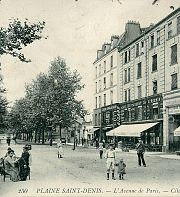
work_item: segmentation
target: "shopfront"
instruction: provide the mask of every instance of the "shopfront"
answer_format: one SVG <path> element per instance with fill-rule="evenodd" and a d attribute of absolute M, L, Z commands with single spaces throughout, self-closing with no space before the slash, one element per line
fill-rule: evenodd
<path fill-rule="evenodd" d="M 176 90 L 166 93 L 163 94 L 163 107 L 164 111 L 163 122 L 163 137 L 164 135 L 163 142 L 163 150 L 167 152 L 168 151 L 175 151 L 180 150 L 180 131 L 179 133 L 180 127 L 180 90 Z"/>

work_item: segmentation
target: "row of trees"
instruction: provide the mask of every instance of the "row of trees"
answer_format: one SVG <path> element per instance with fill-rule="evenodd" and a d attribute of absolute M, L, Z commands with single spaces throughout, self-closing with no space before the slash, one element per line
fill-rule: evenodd
<path fill-rule="evenodd" d="M 40 73 L 33 82 L 27 85 L 26 84 L 25 97 L 16 101 L 10 111 L 7 109 L 8 103 L 5 97 L 5 90 L 2 85 L 2 77 L 0 77 L 0 129 L 13 131 L 16 135 L 23 134 L 26 138 L 28 140 L 32 138 L 32 134 L 35 133 L 35 141 L 40 141 L 42 138 L 42 143 L 44 143 L 45 135 L 52 134 L 52 130 L 59 126 L 59 128 L 69 127 L 77 115 L 82 117 L 85 115 L 85 111 L 81 102 L 76 99 L 76 95 L 84 86 L 81 82 L 81 78 L 77 71 L 71 72 L 64 60 L 58 57 L 51 64 L 48 74 Z M 37 40 L 43 38 L 42 32 L 45 26 L 45 22 L 30 23 L 27 19 L 23 22 L 18 19 L 12 19 L 7 28 L 0 28 L 0 56 L 2 55 L 9 54 L 23 62 L 30 62 L 31 60 L 26 58 L 21 51 L 23 48 Z"/>
<path fill-rule="evenodd" d="M 61 129 L 62 128 L 69 127 L 75 119 L 77 115 L 82 117 L 85 115 L 85 111 L 81 101 L 78 101 L 76 97 L 77 93 L 85 86 L 81 82 L 81 76 L 76 72 L 78 71 L 71 72 L 69 68 L 65 62 L 62 58 L 58 57 L 52 62 L 48 72 L 48 74 L 40 73 L 30 84 L 26 85 L 26 93 L 25 97 L 17 101 L 12 108 L 9 114 L 9 120 L 8 120 L 10 129 L 14 130 L 17 134 L 21 133 L 25 134 L 27 140 L 31 139 L 34 132 L 35 134 L 35 142 L 42 140 L 42 144 L 44 143 L 45 135 L 51 136 L 52 132 L 57 126 Z"/>

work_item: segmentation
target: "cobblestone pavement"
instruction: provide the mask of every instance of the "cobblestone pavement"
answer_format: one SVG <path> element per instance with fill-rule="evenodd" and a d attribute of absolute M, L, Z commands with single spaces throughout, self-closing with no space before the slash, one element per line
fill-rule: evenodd
<path fill-rule="evenodd" d="M 106 180 L 106 162 L 105 158 L 99 160 L 99 154 L 98 150 L 94 149 L 77 148 L 74 152 L 71 146 L 64 147 L 64 158 L 58 160 L 56 153 L 56 148 L 42 145 L 33 145 L 31 153 L 32 155 L 31 179 L 24 182 L 11 182 L 8 177 L 5 184 L 0 176 L 0 196 L 4 197 L 7 196 L 23 196 L 54 196 L 91 196 L 89 195 L 98 196 L 148 196 L 152 195 L 157 196 L 180 196 L 180 165 L 179 160 L 169 158 L 162 158 L 162 155 L 145 153 L 145 156 L 147 167 L 138 167 L 137 162 L 137 155 L 133 152 L 127 153 L 117 152 L 117 158 L 123 158 L 127 166 L 126 171 L 127 173 L 124 180 Z M 12 145 L 12 147 L 18 156 L 20 156 L 23 145 Z M 0 145 L 0 156 L 6 152 L 7 146 Z"/>

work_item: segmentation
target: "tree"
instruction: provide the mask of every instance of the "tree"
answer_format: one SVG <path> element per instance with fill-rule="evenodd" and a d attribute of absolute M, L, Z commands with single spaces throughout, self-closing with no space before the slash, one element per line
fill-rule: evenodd
<path fill-rule="evenodd" d="M 18 57 L 20 61 L 25 62 L 30 62 L 30 59 L 26 59 L 24 55 L 20 52 L 22 48 L 32 43 L 36 40 L 38 40 L 42 38 L 42 30 L 44 29 L 45 23 L 46 22 L 29 23 L 27 19 L 23 22 L 22 22 L 18 19 L 12 19 L 9 24 L 8 28 L 0 28 L 0 55 L 7 54 L 9 54 L 15 57 Z M 5 91 L 5 90 L 2 86 L 2 76 L 0 76 L 0 123 L 0 128 L 3 128 L 7 126 L 7 120 L 6 122 L 7 114 L 7 107 L 8 103 L 4 95 Z M 15 110 L 17 111 L 20 110 L 17 106 L 21 107 L 21 101 L 18 102 L 20 103 L 16 103 L 17 105 Z M 16 118 L 14 117 L 17 122 L 17 119 L 18 114 L 15 113 L 15 111 L 14 112 L 16 116 Z M 15 123 L 11 122 L 11 127 Z M 21 120 L 19 119 L 18 119 L 19 122 Z M 10 120 L 13 121 L 13 119 Z"/>
<path fill-rule="evenodd" d="M 36 40 L 38 40 L 42 38 L 42 31 L 44 28 L 45 24 L 44 20 L 43 22 L 32 23 L 31 25 L 30 21 L 29 23 L 27 18 L 24 22 L 22 22 L 18 19 L 12 19 L 9 24 L 8 28 L 0 28 L 0 55 L 7 54 L 9 54 L 20 59 L 20 61 L 25 62 L 30 62 L 30 59 L 26 59 L 24 55 L 20 52 L 22 48 L 32 43 Z"/>
<path fill-rule="evenodd" d="M 58 56 L 51 64 L 48 74 L 40 73 L 31 83 L 26 86 L 26 94 L 24 98 L 16 102 L 11 111 L 10 123 L 14 121 L 12 117 L 17 118 L 17 129 L 21 132 L 31 135 L 33 130 L 35 133 L 35 137 L 36 141 L 42 139 L 42 143 L 44 143 L 44 136 L 49 133 L 50 133 L 49 128 L 55 129 L 58 125 L 61 129 L 62 128 L 70 126 L 75 119 L 77 115 L 82 117 L 85 115 L 85 111 L 81 101 L 78 101 L 76 97 L 77 93 L 85 86 L 81 82 L 81 77 L 76 71 L 72 72 L 66 64 L 64 60 L 59 57 Z M 13 124 L 11 125 L 16 128 Z"/>

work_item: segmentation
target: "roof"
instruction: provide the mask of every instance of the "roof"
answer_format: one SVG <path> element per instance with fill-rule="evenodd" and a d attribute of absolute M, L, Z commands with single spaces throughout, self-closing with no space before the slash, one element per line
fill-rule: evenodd
<path fill-rule="evenodd" d="M 150 27 L 146 28 L 145 27 L 145 32 L 141 34 L 139 35 L 141 36 L 139 36 L 135 39 L 123 47 L 122 48 L 118 47 L 118 50 L 119 52 L 123 50 L 127 47 L 131 45 L 131 44 L 135 42 L 146 34 L 153 30 L 154 29 L 167 20 L 180 11 L 180 7 L 178 8 L 174 11 L 172 12 L 164 18 L 154 25 L 150 25 Z"/>

